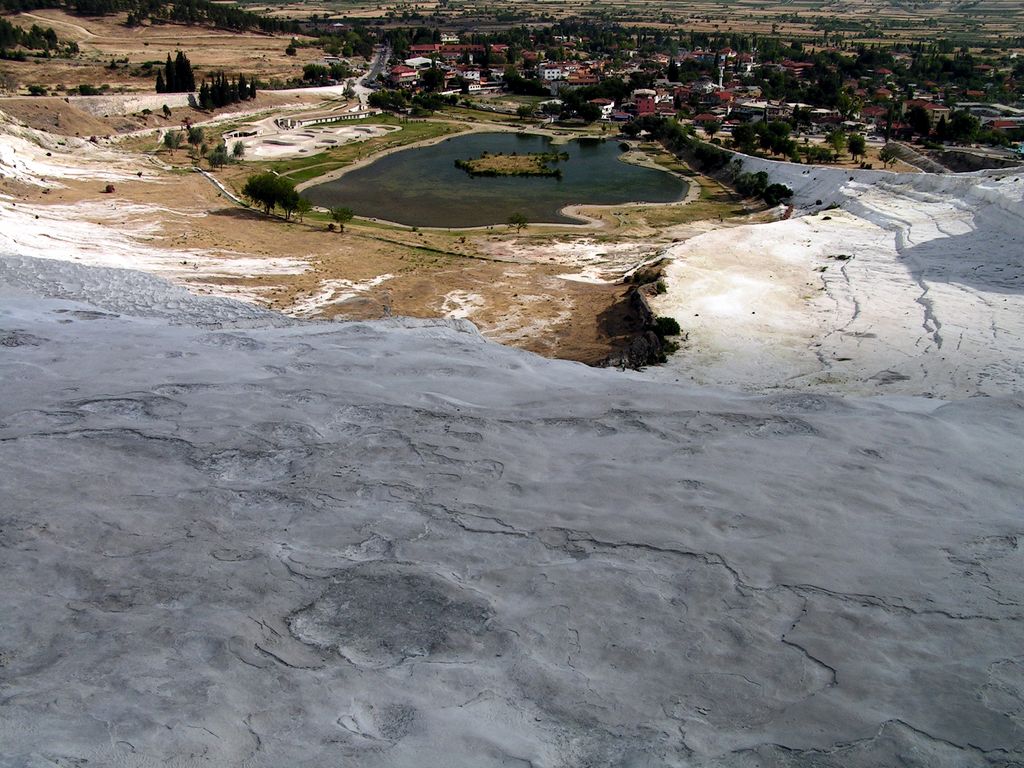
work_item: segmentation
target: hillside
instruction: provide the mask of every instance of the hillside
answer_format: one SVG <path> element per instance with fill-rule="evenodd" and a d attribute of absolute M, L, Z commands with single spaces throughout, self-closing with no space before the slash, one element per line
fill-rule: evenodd
<path fill-rule="evenodd" d="M 1018 397 L 880 402 L 813 395 L 737 396 L 551 361 L 485 342 L 467 325 L 399 322 L 300 325 L 228 300 L 198 299 L 140 273 L 77 266 L 54 260 L 2 258 L 0 455 L 5 588 L 0 603 L 2 765 L 336 765 L 339 758 L 357 766 L 816 765 L 1007 766 L 1023 759 L 1020 508 L 1024 410 Z"/>
<path fill-rule="evenodd" d="M 1024 764 L 1024 521 L 1020 175 L 912 176 L 770 164 L 768 172 L 796 189 L 794 219 L 699 233 L 671 246 L 660 311 L 676 315 L 689 335 L 669 366 L 634 373 L 553 360 L 487 341 L 467 320 L 391 318 L 369 322 L 307 322 L 224 296 L 200 296 L 185 272 L 303 270 L 299 257 L 212 253 L 196 239 L 149 245 L 161 217 L 177 227 L 209 217 L 203 198 L 167 201 L 167 188 L 216 194 L 198 173 L 183 187 L 154 159 L 6 123 L 0 144 L 0 572 L 0 768 L 67 766 L 457 768 L 617 766 L 699 768 L 1009 768 Z M 100 192 L 106 183 L 132 189 L 142 203 Z"/>

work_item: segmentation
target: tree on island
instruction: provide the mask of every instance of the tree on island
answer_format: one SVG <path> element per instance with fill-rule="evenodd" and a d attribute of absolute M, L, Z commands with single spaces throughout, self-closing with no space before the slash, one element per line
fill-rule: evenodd
<path fill-rule="evenodd" d="M 337 226 L 339 232 L 343 232 L 345 228 L 345 224 L 354 217 L 354 213 L 350 208 L 338 206 L 329 209 L 328 212 L 332 220 Z"/>
<path fill-rule="evenodd" d="M 518 233 L 528 225 L 528 220 L 524 214 L 517 212 L 510 215 L 507 221 L 508 228 L 515 228 Z"/>

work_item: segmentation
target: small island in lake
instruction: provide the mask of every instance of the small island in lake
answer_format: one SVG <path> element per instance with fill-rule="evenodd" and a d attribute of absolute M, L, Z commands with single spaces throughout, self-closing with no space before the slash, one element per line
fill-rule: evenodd
<path fill-rule="evenodd" d="M 559 168 L 551 168 L 551 164 L 569 160 L 568 152 L 553 152 L 518 154 L 514 153 L 509 154 L 501 153 L 492 154 L 485 151 L 480 157 L 468 160 L 457 159 L 454 163 L 456 167 L 467 172 L 471 176 L 498 177 L 503 176 L 535 176 L 561 178 L 564 172 Z"/>

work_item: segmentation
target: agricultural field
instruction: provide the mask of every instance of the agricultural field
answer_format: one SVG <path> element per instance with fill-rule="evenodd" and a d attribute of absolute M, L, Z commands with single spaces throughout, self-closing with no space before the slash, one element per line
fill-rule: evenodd
<path fill-rule="evenodd" d="M 317 2 L 277 4 L 256 3 L 245 7 L 278 16 L 299 18 L 326 13 L 342 18 L 364 21 L 377 20 L 394 24 L 440 23 L 464 31 L 491 31 L 528 22 L 551 22 L 576 19 L 611 22 L 650 29 L 767 34 L 775 34 L 813 41 L 827 34 L 864 42 L 914 42 L 941 37 L 962 40 L 978 45 L 1019 36 L 1024 20 L 1024 6 L 1013 0 L 926 0 L 922 2 L 899 2 L 895 0 L 699 0 L 691 3 L 675 0 L 654 4 L 633 0 L 600 0 L 596 2 L 563 2 L 559 0 L 515 0 L 499 5 L 471 0 L 412 3 L 371 3 L 358 0 L 321 0 Z"/>
<path fill-rule="evenodd" d="M 54 9 L 40 9 L 4 17 L 12 23 L 27 28 L 35 25 L 53 29 L 61 40 L 76 42 L 80 54 L 71 58 L 30 56 L 26 61 L 3 61 L 0 66 L 7 90 L 32 84 L 60 94 L 83 85 L 111 92 L 154 92 L 155 74 L 168 55 L 180 50 L 186 51 L 198 78 L 223 70 L 231 74 L 257 75 L 266 84 L 282 83 L 301 76 L 303 66 L 321 57 L 323 52 L 311 47 L 298 47 L 294 56 L 284 55 L 292 35 L 274 35 L 168 24 L 126 27 L 124 13 L 95 17 L 82 17 Z"/>

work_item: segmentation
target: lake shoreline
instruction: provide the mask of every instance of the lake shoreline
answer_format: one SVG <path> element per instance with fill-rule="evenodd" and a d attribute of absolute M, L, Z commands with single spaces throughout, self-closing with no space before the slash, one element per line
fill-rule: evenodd
<path fill-rule="evenodd" d="M 481 127 L 388 150 L 299 185 L 300 190 L 319 188 L 400 152 L 455 141 L 466 142 L 478 134 L 492 134 L 499 144 L 485 147 L 480 140 L 471 140 L 462 155 L 481 151 L 508 154 L 516 151 L 504 137 L 510 134 L 526 139 L 541 140 L 546 146 L 575 147 L 573 159 L 566 164 L 566 188 L 481 187 L 479 194 L 450 177 L 448 162 L 454 155 L 456 168 L 460 156 L 455 149 L 445 149 L 445 153 L 391 163 L 381 170 L 379 189 L 366 185 L 371 201 L 349 184 L 336 201 L 330 199 L 330 188 L 314 202 L 319 207 L 338 205 L 354 208 L 362 201 L 357 218 L 397 227 L 442 231 L 481 231 L 506 226 L 508 210 L 524 214 L 532 227 L 596 229 L 605 225 L 587 211 L 643 205 L 671 206 L 687 204 L 699 194 L 699 185 L 683 175 L 659 165 L 633 147 L 623 152 L 618 139 L 581 136 L 557 137 L 534 131 Z M 637 199 L 615 199 L 626 190 L 637 192 Z M 625 171 L 606 165 L 612 159 L 633 170 Z M 434 191 L 438 190 L 436 209 L 428 210 Z M 497 209 L 491 221 L 487 221 L 488 207 Z M 376 216 L 367 213 L 367 207 L 382 209 Z M 500 175 L 502 181 L 528 177 Z M 455 220 L 448 223 L 436 221 L 446 215 Z M 410 218 L 400 222 L 397 218 L 408 211 Z M 375 181 L 366 173 L 359 182 Z M 453 184 L 460 184 L 459 191 L 452 192 Z M 522 200 L 522 210 L 514 208 Z M 410 164 L 419 164 L 411 171 Z"/>

